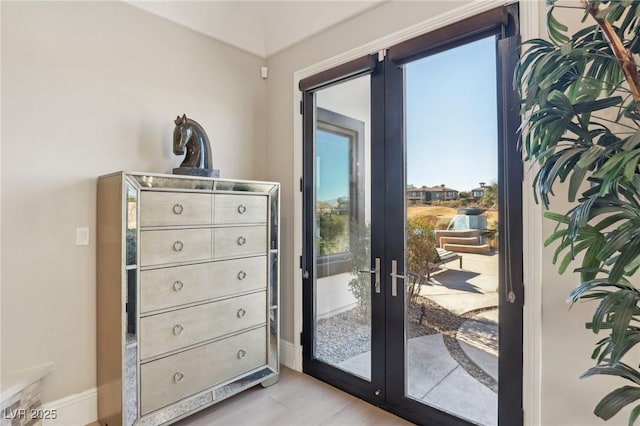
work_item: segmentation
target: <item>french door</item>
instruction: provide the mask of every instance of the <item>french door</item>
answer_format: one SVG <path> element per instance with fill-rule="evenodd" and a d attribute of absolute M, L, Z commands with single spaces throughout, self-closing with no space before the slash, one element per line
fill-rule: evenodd
<path fill-rule="evenodd" d="M 419 424 L 466 425 L 522 424 L 522 292 L 521 157 L 516 148 L 516 130 L 519 124 L 518 99 L 510 86 L 518 52 L 517 6 L 496 9 L 303 80 L 304 152 L 303 199 L 304 228 L 303 281 L 303 370 L 309 374 Z"/>

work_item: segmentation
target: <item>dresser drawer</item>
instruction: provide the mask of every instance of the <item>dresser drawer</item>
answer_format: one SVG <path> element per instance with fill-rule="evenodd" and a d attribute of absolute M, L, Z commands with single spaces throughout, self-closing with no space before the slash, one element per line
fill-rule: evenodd
<path fill-rule="evenodd" d="M 140 256 L 141 266 L 156 265 L 175 262 L 180 262 L 212 259 L 212 229 L 180 229 L 178 230 L 166 230 L 142 231 L 140 239 Z"/>
<path fill-rule="evenodd" d="M 240 256 L 256 254 L 262 254 L 267 252 L 267 227 L 263 225 L 261 226 L 250 226 L 238 227 L 216 228 L 214 235 L 214 256 L 217 258 L 232 256 Z"/>
<path fill-rule="evenodd" d="M 143 360 L 157 355 L 221 336 L 247 328 L 265 323 L 267 315 L 266 310 L 266 291 L 191 307 L 156 315 L 140 318 L 140 353 Z"/>
<path fill-rule="evenodd" d="M 260 328 L 155 361 L 141 365 L 141 410 L 143 415 L 188 396 L 212 387 L 266 364 L 266 328 Z"/>
<path fill-rule="evenodd" d="M 265 256 L 238 259 L 184 266 L 142 271 L 140 275 L 140 293 L 141 313 L 157 310 L 248 291 L 266 288 L 267 276 L 267 262 Z"/>
<path fill-rule="evenodd" d="M 193 225 L 202 225 L 211 224 L 212 200 L 212 194 L 142 191 L 140 198 L 140 223 L 141 227 L 154 226 Z"/>
<path fill-rule="evenodd" d="M 258 223 L 267 223 L 267 203 L 268 197 L 256 195 L 214 194 L 214 224 L 221 224 Z"/>

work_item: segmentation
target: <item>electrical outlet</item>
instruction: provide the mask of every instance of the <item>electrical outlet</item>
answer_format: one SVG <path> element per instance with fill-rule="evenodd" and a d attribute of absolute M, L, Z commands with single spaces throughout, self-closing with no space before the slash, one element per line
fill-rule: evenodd
<path fill-rule="evenodd" d="M 90 235 L 90 231 L 89 227 L 79 227 L 77 228 L 76 229 L 76 245 L 79 246 L 84 246 L 89 245 Z"/>

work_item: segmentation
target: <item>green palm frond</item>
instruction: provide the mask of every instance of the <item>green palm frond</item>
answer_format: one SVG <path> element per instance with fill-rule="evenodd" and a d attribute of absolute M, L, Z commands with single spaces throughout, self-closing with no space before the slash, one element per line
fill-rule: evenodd
<path fill-rule="evenodd" d="M 575 264 L 574 272 L 580 274 L 580 282 L 569 295 L 569 303 L 596 301 L 592 320 L 585 325 L 593 332 L 607 334 L 596 345 L 591 357 L 598 363 L 581 377 L 608 375 L 632 381 L 632 385 L 616 388 L 601 400 L 593 412 L 607 421 L 625 406 L 640 400 L 640 372 L 622 361 L 640 342 L 640 292 L 628 280 L 640 269 L 640 72 L 631 55 L 640 53 L 640 1 L 585 1 L 583 20 L 594 23 L 573 33 L 554 14 L 560 6 L 551 0 L 547 20 L 549 40 L 537 39 L 524 42 L 522 57 L 514 81 L 520 93 L 523 122 L 520 128 L 520 146 L 527 161 L 538 164 L 539 168 L 533 180 L 534 197 L 548 209 L 560 183 L 567 182 L 563 190 L 574 207 L 565 214 L 546 212 L 544 217 L 557 223 L 555 231 L 545 240 L 545 246 L 554 246 L 553 262 L 562 274 Z M 633 424 L 640 416 L 640 404 L 631 411 L 628 424 Z"/>

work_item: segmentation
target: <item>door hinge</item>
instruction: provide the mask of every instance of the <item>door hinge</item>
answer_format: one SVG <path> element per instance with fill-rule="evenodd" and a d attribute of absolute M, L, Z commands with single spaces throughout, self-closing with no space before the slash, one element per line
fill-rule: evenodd
<path fill-rule="evenodd" d="M 300 180 L 299 187 L 300 192 L 303 192 L 303 179 L 301 176 Z"/>
<path fill-rule="evenodd" d="M 303 267 L 303 257 L 301 256 L 299 256 L 299 268 L 302 269 Z"/>
<path fill-rule="evenodd" d="M 299 111 L 302 116 L 304 113 L 304 104 L 303 100 L 300 100 L 299 107 Z"/>
<path fill-rule="evenodd" d="M 299 343 L 300 341 L 300 346 L 303 346 L 304 338 L 304 332 L 300 332 L 300 338 Z"/>

